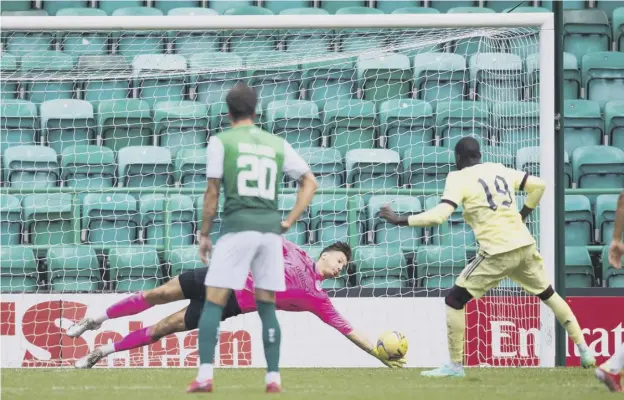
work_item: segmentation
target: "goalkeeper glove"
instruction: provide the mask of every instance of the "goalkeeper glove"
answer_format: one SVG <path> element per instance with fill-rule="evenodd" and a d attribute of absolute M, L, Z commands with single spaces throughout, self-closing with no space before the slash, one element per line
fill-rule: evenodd
<path fill-rule="evenodd" d="M 373 348 L 370 352 L 371 356 L 372 355 L 388 367 L 394 369 L 398 368 L 402 368 L 406 363 L 406 361 L 405 357 L 399 358 L 401 359 L 392 360 L 388 360 L 382 357 L 381 356 L 378 352 L 376 348 Z"/>

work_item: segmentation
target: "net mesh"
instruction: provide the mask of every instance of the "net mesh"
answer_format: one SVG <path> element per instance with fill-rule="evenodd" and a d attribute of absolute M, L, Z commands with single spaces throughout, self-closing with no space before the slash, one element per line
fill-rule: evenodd
<path fill-rule="evenodd" d="M 333 295 L 422 297 L 440 296 L 477 252 L 477 244 L 459 209 L 445 225 L 429 229 L 389 226 L 376 216 L 380 206 L 389 203 L 400 213 L 416 213 L 437 204 L 448 172 L 454 169 L 453 145 L 464 135 L 479 139 L 485 159 L 539 174 L 538 86 L 536 63 L 539 42 L 533 28 L 441 28 L 398 30 L 255 30 L 186 32 L 2 32 L 2 213 L 2 293 L 64 293 L 125 292 L 151 289 L 186 270 L 200 267 L 196 247 L 205 183 L 206 139 L 229 126 L 224 99 L 227 92 L 239 79 L 247 82 L 259 95 L 257 124 L 287 139 L 309 163 L 320 184 L 319 195 L 286 237 L 316 257 L 322 248 L 340 239 L 355 248 L 355 260 L 343 276 L 322 283 Z M 482 322 L 499 319 L 540 320 L 533 300 L 507 280 L 491 293 L 493 301 L 468 311 L 468 329 L 482 329 L 472 339 L 484 342 L 492 330 Z M 296 183 L 285 179 L 279 197 L 279 208 L 286 214 L 296 201 Z M 531 357 L 520 357 L 520 340 L 510 340 L 502 349 L 519 353 L 507 365 L 532 365 Z M 472 363 L 491 363 L 491 356 L 467 347 Z M 211 235 L 214 241 L 219 238 L 220 218 L 216 218 Z M 537 236 L 539 216 L 528 223 Z"/>

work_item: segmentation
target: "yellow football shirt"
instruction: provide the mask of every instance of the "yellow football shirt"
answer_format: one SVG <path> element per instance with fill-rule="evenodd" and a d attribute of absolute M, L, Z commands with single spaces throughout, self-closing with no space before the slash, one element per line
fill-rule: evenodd
<path fill-rule="evenodd" d="M 442 201 L 456 206 L 462 205 L 464 219 L 471 227 L 480 246 L 480 250 L 492 255 L 506 252 L 535 243 L 535 240 L 522 220 L 521 216 L 517 209 L 515 197 L 517 190 L 523 190 L 528 177 L 528 173 L 508 168 L 501 164 L 495 163 L 483 163 L 452 172 L 447 177 Z"/>

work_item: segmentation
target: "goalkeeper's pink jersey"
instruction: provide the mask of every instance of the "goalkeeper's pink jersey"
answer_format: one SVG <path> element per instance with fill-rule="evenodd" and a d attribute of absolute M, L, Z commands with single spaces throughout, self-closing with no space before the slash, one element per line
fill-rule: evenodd
<path fill-rule="evenodd" d="M 283 250 L 285 269 L 286 291 L 277 293 L 276 297 L 277 309 L 286 311 L 297 312 L 306 311 L 314 314 L 327 324 L 333 327 L 345 335 L 351 333 L 353 329 L 345 319 L 334 307 L 328 295 L 321 287 L 322 276 L 317 272 L 314 262 L 306 252 L 291 242 L 283 239 Z M 250 273 L 244 289 L 235 291 L 235 295 L 242 313 L 249 313 L 257 310 L 255 301 L 253 280 Z"/>

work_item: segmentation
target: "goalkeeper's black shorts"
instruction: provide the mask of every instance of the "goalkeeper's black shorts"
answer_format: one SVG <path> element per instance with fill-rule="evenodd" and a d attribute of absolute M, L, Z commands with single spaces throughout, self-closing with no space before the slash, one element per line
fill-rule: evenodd
<path fill-rule="evenodd" d="M 186 330 L 192 330 L 197 329 L 205 299 L 205 293 L 206 289 L 204 283 L 208 268 L 204 267 L 182 273 L 178 277 L 181 288 L 185 298 L 190 300 L 184 318 Z M 222 321 L 241 314 L 241 310 L 236 299 L 234 292 L 232 290 L 222 314 Z"/>

